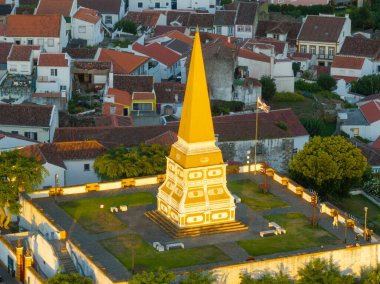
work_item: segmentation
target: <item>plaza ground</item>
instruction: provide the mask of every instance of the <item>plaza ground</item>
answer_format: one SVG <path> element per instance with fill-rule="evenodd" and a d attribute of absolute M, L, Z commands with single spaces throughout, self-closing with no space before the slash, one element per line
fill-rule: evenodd
<path fill-rule="evenodd" d="M 260 175 L 241 174 L 228 176 L 228 186 L 232 193 L 241 197 L 243 203 L 237 204 L 236 212 L 237 220 L 248 225 L 248 230 L 240 232 L 201 236 L 196 238 L 173 240 L 158 226 L 144 216 L 145 212 L 156 208 L 155 198 L 157 187 L 132 188 L 57 197 L 56 202 L 52 198 L 36 199 L 35 202 L 61 226 L 67 231 L 68 238 L 80 243 L 81 247 L 103 266 L 116 279 L 127 279 L 133 266 L 135 271 L 156 269 L 160 266 L 177 271 L 212 267 L 243 262 L 250 256 L 257 259 L 280 255 L 284 256 L 296 252 L 309 252 L 328 247 L 344 247 L 345 231 L 343 227 L 333 229 L 331 217 L 317 212 L 318 227 L 311 227 L 312 206 L 282 186 L 268 179 L 269 192 L 264 194 L 258 186 L 264 178 Z M 287 230 L 287 234 L 261 238 L 259 232 L 268 229 L 268 224 L 272 220 Z M 186 249 L 160 252 L 152 248 L 152 243 L 157 241 L 163 244 L 182 241 Z M 128 212 L 110 213 L 109 207 L 128 204 Z M 347 236 L 348 244 L 355 244 L 355 235 L 350 229 Z"/>

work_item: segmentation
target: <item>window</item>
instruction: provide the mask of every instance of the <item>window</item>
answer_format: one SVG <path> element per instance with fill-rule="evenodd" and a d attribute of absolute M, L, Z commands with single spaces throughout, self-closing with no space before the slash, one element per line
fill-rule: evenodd
<path fill-rule="evenodd" d="M 298 149 L 297 148 L 293 148 L 293 152 L 295 155 L 298 151 Z"/>
<path fill-rule="evenodd" d="M 305 45 L 301 45 L 300 48 L 300 52 L 303 53 L 307 53 L 307 46 Z"/>
<path fill-rule="evenodd" d="M 325 47 L 324 46 L 320 46 L 319 49 L 319 54 L 321 55 L 325 55 Z"/>
<path fill-rule="evenodd" d="M 21 39 L 15 39 L 15 41 L 16 45 L 20 45 L 21 43 Z"/>
<path fill-rule="evenodd" d="M 222 34 L 222 27 L 221 26 L 217 26 L 216 29 L 216 34 Z"/>
<path fill-rule="evenodd" d="M 228 29 L 228 36 L 233 36 L 233 26 L 229 26 Z"/>
<path fill-rule="evenodd" d="M 215 8 L 215 5 L 210 4 L 210 6 L 208 6 L 212 9 Z"/>
<path fill-rule="evenodd" d="M 54 45 L 54 39 L 48 39 L 48 45 L 49 47 L 53 47 Z"/>
<path fill-rule="evenodd" d="M 124 108 L 123 110 L 123 114 L 124 116 L 128 116 L 129 114 L 129 109 L 128 108 Z"/>
<path fill-rule="evenodd" d="M 251 28 L 253 27 L 250 26 L 245 26 L 245 32 L 250 32 L 253 30 Z"/>
<path fill-rule="evenodd" d="M 112 16 L 108 16 L 110 15 L 106 16 L 105 17 L 105 24 L 112 24 Z"/>
<path fill-rule="evenodd" d="M 244 32 L 244 26 L 239 26 L 241 25 L 237 26 L 237 31 L 240 32 Z"/>
<path fill-rule="evenodd" d="M 44 44 L 44 39 L 38 39 L 38 45 L 43 46 Z"/>
<path fill-rule="evenodd" d="M 310 46 L 309 49 L 310 52 L 308 53 L 315 54 L 316 54 L 316 46 Z"/>
<path fill-rule="evenodd" d="M 352 131 L 354 136 L 359 136 L 359 128 L 353 128 L 351 129 Z"/>
<path fill-rule="evenodd" d="M 90 164 L 84 164 L 84 171 L 90 171 Z"/>
<path fill-rule="evenodd" d="M 160 3 L 159 2 L 155 2 L 155 8 L 160 8 Z"/>
<path fill-rule="evenodd" d="M 142 8 L 143 7 L 143 3 L 142 2 L 138 2 L 138 8 Z"/>
<path fill-rule="evenodd" d="M 136 111 L 151 111 L 153 110 L 152 105 L 152 103 L 133 103 L 133 110 Z"/>
<path fill-rule="evenodd" d="M 328 49 L 328 53 L 330 56 L 334 56 L 335 54 L 335 48 L 333 47 L 329 47 Z"/>
<path fill-rule="evenodd" d="M 52 76 L 56 77 L 57 75 L 57 69 L 50 69 L 51 73 L 51 77 Z"/>
<path fill-rule="evenodd" d="M 37 140 L 37 132 L 24 132 L 24 136 L 31 139 Z"/>
<path fill-rule="evenodd" d="M 279 34 L 273 34 L 273 38 L 279 40 Z"/>
<path fill-rule="evenodd" d="M 78 28 L 78 32 L 81 33 L 86 33 L 86 26 L 79 26 Z"/>
<path fill-rule="evenodd" d="M 66 91 L 67 89 L 68 88 L 64 85 L 61 85 L 60 87 L 60 91 Z"/>
<path fill-rule="evenodd" d="M 28 39 L 27 42 L 28 45 L 33 45 L 33 39 Z"/>

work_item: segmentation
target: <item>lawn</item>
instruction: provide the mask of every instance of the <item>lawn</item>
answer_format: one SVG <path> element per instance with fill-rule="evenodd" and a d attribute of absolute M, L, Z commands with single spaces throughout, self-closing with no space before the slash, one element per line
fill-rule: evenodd
<path fill-rule="evenodd" d="M 351 195 L 347 197 L 339 200 L 332 201 L 332 203 L 342 210 L 347 212 L 355 216 L 364 220 L 364 207 L 368 207 L 367 218 L 368 227 L 371 229 L 374 229 L 375 233 L 380 234 L 380 208 L 375 204 L 362 195 Z M 364 221 L 363 224 L 364 226 Z"/>
<path fill-rule="evenodd" d="M 305 98 L 305 100 L 301 101 L 294 101 L 290 102 L 282 101 L 277 101 L 274 99 L 267 103 L 269 104 L 272 110 L 280 109 L 284 109 L 291 108 L 298 117 L 299 119 L 304 118 L 319 118 L 319 112 L 315 102 L 312 98 Z"/>
<path fill-rule="evenodd" d="M 241 198 L 242 202 L 254 210 L 267 210 L 273 208 L 283 207 L 287 207 L 287 204 L 270 193 L 265 193 L 260 189 L 256 183 L 250 180 L 242 180 L 238 181 L 228 181 L 228 187 L 231 192 Z"/>
<path fill-rule="evenodd" d="M 277 214 L 264 216 L 269 222 L 274 221 L 288 231 L 285 235 L 281 235 L 273 236 L 257 239 L 246 240 L 238 241 L 238 244 L 252 256 L 266 255 L 303 249 L 308 248 L 319 247 L 322 245 L 340 244 L 342 242 L 326 231 L 320 228 L 313 228 L 308 219 L 303 214 L 297 213 L 287 213 L 285 214 Z"/>
<path fill-rule="evenodd" d="M 99 233 L 124 229 L 128 226 L 122 222 L 114 215 L 116 213 L 110 213 L 110 207 L 122 205 L 133 206 L 138 206 L 150 204 L 155 202 L 154 196 L 148 192 L 138 192 L 136 193 L 115 195 L 115 196 L 81 199 L 60 203 L 60 206 L 75 220 L 86 230 L 92 233 Z M 104 204 L 104 208 L 100 209 L 100 204 Z"/>
<path fill-rule="evenodd" d="M 132 252 L 133 246 L 135 253 L 135 271 L 150 270 L 154 270 L 162 266 L 165 269 L 170 269 L 221 262 L 230 260 L 230 258 L 214 245 L 187 249 L 179 249 L 161 252 L 156 251 L 151 245 L 143 240 L 139 235 L 133 234 L 127 234 L 119 237 L 101 241 L 101 244 L 112 254 L 126 267 L 131 270 L 132 266 Z"/>

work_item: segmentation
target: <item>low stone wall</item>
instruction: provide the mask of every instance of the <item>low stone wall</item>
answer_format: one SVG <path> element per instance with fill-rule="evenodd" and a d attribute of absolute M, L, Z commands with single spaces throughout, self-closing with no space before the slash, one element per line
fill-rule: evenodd
<path fill-rule="evenodd" d="M 291 255 L 284 257 L 277 257 L 275 258 L 248 262 L 239 264 L 226 266 L 215 268 L 211 270 L 217 278 L 217 283 L 222 284 L 231 284 L 240 283 L 239 277 L 240 273 L 245 273 L 257 277 L 266 272 L 278 272 L 280 269 L 291 276 L 296 279 L 298 270 L 301 268 L 313 258 L 322 258 L 327 260 L 331 259 L 338 264 L 344 274 L 353 274 L 358 276 L 362 267 L 367 266 L 376 266 L 380 261 L 380 244 L 369 244 L 371 245 L 360 246 L 356 247 L 356 246 L 333 250 L 319 251 L 317 252 Z"/>

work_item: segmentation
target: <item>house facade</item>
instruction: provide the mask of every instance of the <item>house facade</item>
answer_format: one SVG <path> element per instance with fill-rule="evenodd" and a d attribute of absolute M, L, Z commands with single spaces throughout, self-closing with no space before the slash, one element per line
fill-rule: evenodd
<path fill-rule="evenodd" d="M 68 34 L 66 31 L 65 21 L 62 16 L 56 15 L 9 15 L 7 18 L 7 26 L 6 24 L 4 35 L 0 37 L 0 41 L 14 43 L 17 45 L 37 45 L 41 46 L 43 51 L 48 52 L 61 52 L 68 42 Z"/>
<path fill-rule="evenodd" d="M 172 8 L 172 1 L 164 0 L 137 0 L 129 0 L 129 4 L 128 9 L 130 11 L 141 11 L 149 9 L 160 10 L 171 10 Z"/>
<path fill-rule="evenodd" d="M 328 66 L 332 64 L 335 54 L 339 53 L 346 37 L 351 35 L 351 21 L 348 15 L 344 17 L 337 17 L 333 15 L 321 15 L 319 16 L 309 15 L 303 19 L 303 23 L 297 38 L 297 42 L 298 52 L 303 53 L 308 53 L 317 56 L 317 64 L 321 66 Z"/>
<path fill-rule="evenodd" d="M 17 134 L 13 134 L 8 132 L 0 131 L 0 153 L 4 151 L 8 151 L 21 148 L 30 145 L 38 144 L 38 141 L 24 137 L 24 136 Z"/>
<path fill-rule="evenodd" d="M 13 45 L 7 58 L 7 70 L 9 74 L 27 75 L 31 75 L 33 72 L 34 61 L 38 56 L 40 52 L 40 46 L 28 45 Z"/>
<path fill-rule="evenodd" d="M 125 14 L 126 9 L 125 8 L 125 1 L 121 0 L 106 0 L 108 1 L 100 0 L 78 0 L 78 4 L 79 6 L 95 10 L 101 14 L 103 23 L 106 27 L 111 28 L 120 20 L 122 19 Z"/>
<path fill-rule="evenodd" d="M 53 141 L 55 129 L 59 127 L 58 111 L 55 106 L 19 104 L 0 104 L 0 131 L 8 132 L 14 134 L 18 134 L 43 143 Z"/>
<path fill-rule="evenodd" d="M 101 17 L 96 10 L 89 9 L 80 7 L 74 15 L 72 20 L 72 24 L 71 33 L 73 39 L 80 39 L 85 40 L 88 46 L 93 46 L 98 44 L 103 41 L 104 37 L 104 31 L 102 26 Z"/>
<path fill-rule="evenodd" d="M 235 26 L 234 26 L 236 11 L 232 10 L 219 10 L 215 12 L 214 25 L 214 32 L 217 34 L 227 36 L 234 36 L 235 34 Z"/>
<path fill-rule="evenodd" d="M 259 4 L 256 2 L 238 2 L 237 11 L 235 18 L 235 36 L 239 38 L 254 38 L 256 31 L 258 23 L 258 16 Z"/>
<path fill-rule="evenodd" d="M 373 64 L 368 58 L 348 56 L 336 55 L 331 66 L 330 72 L 331 76 L 338 80 L 343 79 L 347 83 L 357 80 L 362 77 L 366 75 L 372 74 L 373 70 Z"/>
<path fill-rule="evenodd" d="M 177 0 L 175 4 L 176 4 L 176 9 L 181 10 L 190 10 L 188 9 L 195 10 L 203 10 L 211 12 L 209 13 L 214 13 L 216 9 L 216 0 L 199 0 L 195 1 L 191 0 Z"/>

